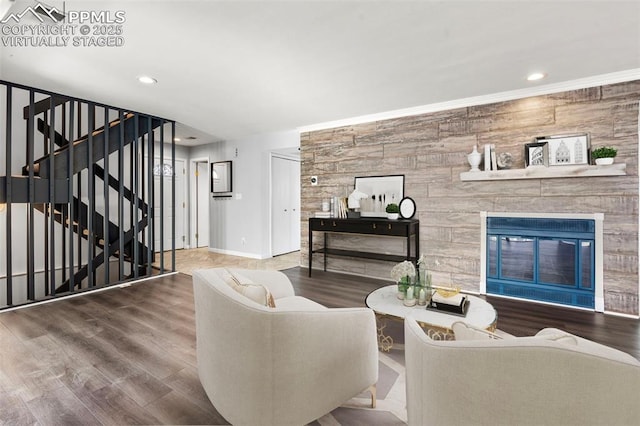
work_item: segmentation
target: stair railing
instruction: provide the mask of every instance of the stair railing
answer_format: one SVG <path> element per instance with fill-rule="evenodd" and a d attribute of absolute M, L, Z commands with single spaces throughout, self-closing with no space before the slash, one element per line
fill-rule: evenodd
<path fill-rule="evenodd" d="M 4 174 L 0 168 L 0 203 L 7 207 L 0 217 L 0 251 L 4 256 L 4 272 L 0 261 L 0 309 L 108 286 L 143 277 L 175 271 L 175 222 L 171 222 L 171 270 L 164 267 L 164 225 L 167 200 L 164 194 L 165 178 L 154 179 L 153 170 L 157 143 L 160 165 L 165 163 L 165 127 L 171 136 L 171 162 L 175 169 L 175 123 L 169 120 L 58 94 L 0 80 L 0 105 L 4 105 L 4 140 L 0 140 L 0 153 L 5 153 Z M 175 201 L 175 177 L 168 182 L 171 186 L 171 207 Z M 153 211 L 156 186 L 159 190 L 158 212 Z M 159 219 L 158 235 L 155 235 L 154 213 Z M 19 151 L 25 151 L 23 163 L 19 165 Z M 159 268 L 152 265 L 159 250 Z M 14 126 L 22 118 L 27 126 Z"/>

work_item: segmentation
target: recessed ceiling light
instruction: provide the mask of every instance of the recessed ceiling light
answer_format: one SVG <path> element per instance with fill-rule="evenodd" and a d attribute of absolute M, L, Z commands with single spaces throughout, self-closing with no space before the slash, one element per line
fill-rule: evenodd
<path fill-rule="evenodd" d="M 175 142 L 179 142 L 182 140 L 179 138 L 175 137 L 174 140 Z"/>
<path fill-rule="evenodd" d="M 546 77 L 546 75 L 545 73 L 535 72 L 536 73 L 531 73 L 527 78 L 528 81 L 536 81 L 542 79 Z"/>
<path fill-rule="evenodd" d="M 140 76 L 139 78 L 138 76 L 138 81 L 144 84 L 153 84 L 157 83 L 157 80 L 154 78 L 147 76 Z"/>

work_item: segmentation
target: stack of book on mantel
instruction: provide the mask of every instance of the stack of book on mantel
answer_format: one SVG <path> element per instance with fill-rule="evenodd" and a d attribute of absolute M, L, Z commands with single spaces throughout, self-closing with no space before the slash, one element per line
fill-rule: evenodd
<path fill-rule="evenodd" d="M 467 310 L 468 310 L 469 300 L 465 295 L 459 293 L 447 297 L 442 295 L 436 290 L 433 294 L 430 302 L 427 306 L 427 309 L 445 312 L 445 313 L 463 316 L 466 316 Z"/>

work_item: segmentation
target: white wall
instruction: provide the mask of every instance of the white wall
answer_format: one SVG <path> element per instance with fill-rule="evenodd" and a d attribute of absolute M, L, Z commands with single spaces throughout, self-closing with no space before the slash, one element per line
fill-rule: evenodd
<path fill-rule="evenodd" d="M 256 258 L 267 258 L 271 256 L 270 237 L 270 152 L 286 148 L 299 147 L 299 132 L 294 130 L 282 132 L 258 135 L 238 140 L 219 142 L 191 148 L 191 158 L 210 156 L 211 162 L 233 160 L 233 198 L 210 198 L 210 240 L 209 247 L 211 251 Z"/>

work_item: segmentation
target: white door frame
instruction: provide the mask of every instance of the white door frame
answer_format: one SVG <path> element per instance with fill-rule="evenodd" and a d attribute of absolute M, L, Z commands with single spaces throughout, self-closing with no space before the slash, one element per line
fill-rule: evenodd
<path fill-rule="evenodd" d="M 198 195 L 196 192 L 196 176 L 194 172 L 197 168 L 196 163 L 203 162 L 210 164 L 210 156 L 193 158 L 190 161 L 189 181 L 191 190 L 188 205 L 190 221 L 189 238 L 189 248 L 197 248 L 196 243 L 195 234 L 197 230 L 196 228 L 197 218 L 197 210 L 194 205 Z M 207 203 L 207 210 L 209 213 L 209 206 Z"/>
<path fill-rule="evenodd" d="M 302 161 L 300 157 L 277 152 L 270 152 L 268 163 L 269 183 L 268 222 L 269 236 L 268 234 L 269 242 L 269 256 L 273 258 L 273 216 L 272 212 L 273 206 L 273 175 L 272 170 L 273 158 L 279 158 L 289 160 L 297 161 L 301 163 Z"/>

